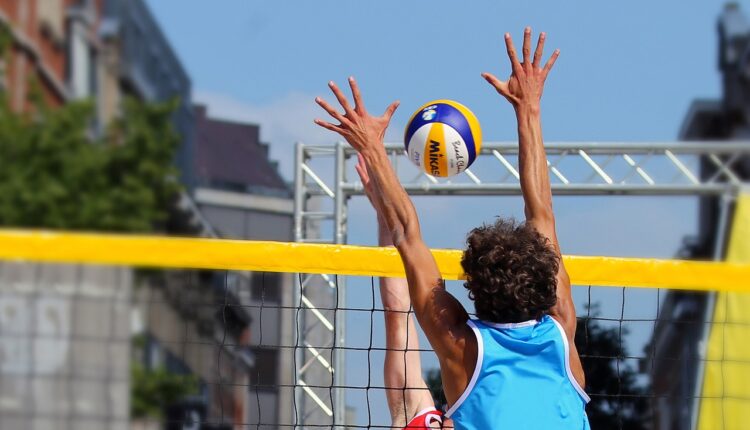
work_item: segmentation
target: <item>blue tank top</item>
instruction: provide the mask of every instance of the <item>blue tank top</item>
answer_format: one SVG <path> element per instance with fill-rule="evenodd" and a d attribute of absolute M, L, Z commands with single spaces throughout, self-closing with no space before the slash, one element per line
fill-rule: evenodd
<path fill-rule="evenodd" d="M 453 419 L 456 430 L 510 429 L 515 430 L 567 429 L 586 430 L 590 429 L 584 406 L 590 399 L 572 376 L 569 363 L 569 343 L 561 325 L 546 314 L 543 319 L 511 324 L 500 324 L 469 320 L 468 325 L 472 328 L 478 343 L 478 358 L 473 375 L 465 391 L 445 415 Z"/>

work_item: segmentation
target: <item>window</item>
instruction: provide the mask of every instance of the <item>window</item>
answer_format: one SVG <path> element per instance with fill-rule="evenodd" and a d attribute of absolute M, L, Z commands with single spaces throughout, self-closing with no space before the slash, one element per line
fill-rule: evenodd
<path fill-rule="evenodd" d="M 251 385 L 259 385 L 259 388 L 275 389 L 278 384 L 276 380 L 277 376 L 278 358 L 278 350 L 259 348 L 255 348 L 253 352 L 255 356 L 255 366 L 250 372 L 250 381 Z"/>
<path fill-rule="evenodd" d="M 69 83 L 73 97 L 80 99 L 87 98 L 92 95 L 94 72 L 92 57 L 92 51 L 88 44 L 86 27 L 81 22 L 75 22 L 70 25 L 69 52 L 70 56 L 69 67 Z"/>

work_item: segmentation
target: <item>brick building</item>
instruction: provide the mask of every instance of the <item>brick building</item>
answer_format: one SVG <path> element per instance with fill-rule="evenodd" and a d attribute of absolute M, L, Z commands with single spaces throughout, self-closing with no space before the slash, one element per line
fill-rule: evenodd
<path fill-rule="evenodd" d="M 97 32 L 101 21 L 102 0 L 0 0 L 0 25 L 6 27 L 12 41 L 8 55 L 3 61 L 4 75 L 3 87 L 7 90 L 9 101 L 15 110 L 25 110 L 28 106 L 28 100 L 33 88 L 37 85 L 44 100 L 53 106 L 58 106 L 73 98 L 93 96 L 97 93 L 95 56 L 98 48 Z"/>

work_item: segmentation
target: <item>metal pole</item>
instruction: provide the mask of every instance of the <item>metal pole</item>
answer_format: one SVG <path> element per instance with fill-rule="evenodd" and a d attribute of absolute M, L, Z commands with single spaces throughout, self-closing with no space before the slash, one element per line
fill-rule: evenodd
<path fill-rule="evenodd" d="M 552 192 L 555 196 L 564 195 L 582 195 L 586 196 L 603 195 L 671 196 L 689 196 L 726 194 L 735 190 L 736 186 L 726 183 L 684 184 L 662 184 L 654 185 L 605 183 L 597 184 L 588 183 L 572 184 L 562 184 L 556 183 L 551 185 Z M 403 188 L 408 194 L 421 196 L 432 195 L 483 196 L 496 196 L 500 195 L 511 196 L 520 195 L 520 182 L 506 183 L 432 183 L 428 182 L 418 183 L 411 183 L 402 183 Z M 348 183 L 343 186 L 344 191 L 351 195 L 364 195 L 364 190 L 360 183 Z M 314 192 L 318 195 L 323 192 Z"/>
<path fill-rule="evenodd" d="M 303 361 L 303 351 L 299 346 L 301 335 L 304 332 L 300 326 L 304 322 L 304 318 L 298 318 L 302 308 L 297 308 L 294 313 L 293 334 L 295 342 L 294 349 L 294 363 L 292 373 L 294 406 L 294 429 L 301 428 L 304 423 L 305 410 L 302 404 L 304 397 L 298 387 L 299 375 L 299 371 Z M 303 224 L 302 213 L 305 211 L 306 195 L 304 172 L 301 166 L 305 163 L 304 152 L 304 144 L 298 141 L 295 145 L 295 170 L 294 211 L 294 242 L 300 242 L 303 238 Z M 295 307 L 300 306 L 302 294 L 302 284 L 300 280 L 300 274 L 296 274 L 294 284 L 293 302 Z"/>
<path fill-rule="evenodd" d="M 346 319 L 344 313 L 337 310 L 335 316 L 336 325 L 335 342 L 336 349 L 335 354 L 335 371 L 333 381 L 340 388 L 335 389 L 334 401 L 337 412 L 334 416 L 334 423 L 339 429 L 344 429 L 346 424 L 346 398 L 344 386 L 346 385 L 345 374 L 346 359 L 344 349 L 346 332 L 345 327 Z M 345 181 L 346 156 L 344 143 L 338 142 L 336 146 L 335 165 L 335 207 L 334 212 L 335 244 L 344 244 L 346 240 L 346 204 L 347 196 L 342 188 Z M 336 290 L 338 307 L 346 307 L 346 290 L 344 277 L 339 277 Z"/>
<path fill-rule="evenodd" d="M 305 161 L 304 156 L 304 144 L 298 141 L 295 145 L 295 181 L 294 198 L 294 240 L 299 241 L 303 236 L 303 229 L 302 214 L 305 209 L 305 185 L 304 172 L 302 167 Z"/>
<path fill-rule="evenodd" d="M 705 359 L 708 346 L 708 339 L 711 331 L 708 322 L 712 320 L 715 312 L 716 300 L 717 292 L 710 292 L 708 296 L 705 312 L 706 317 L 697 351 L 699 359 L 695 388 L 693 399 L 693 407 L 691 415 L 691 429 L 696 430 L 698 423 L 698 418 L 700 403 L 700 399 L 705 371 L 706 363 Z M 735 197 L 730 194 L 723 194 L 720 198 L 720 209 L 716 234 L 716 239 L 714 246 L 713 259 L 718 261 L 724 259 L 724 251 L 727 234 L 729 220 L 731 213 L 730 206 Z"/>
<path fill-rule="evenodd" d="M 616 141 L 606 142 L 585 141 L 577 142 L 572 141 L 568 142 L 553 141 L 544 143 L 545 151 L 553 154 L 565 151 L 574 151 L 582 149 L 589 155 L 605 155 L 625 152 L 630 154 L 659 153 L 666 151 L 683 154 L 703 155 L 707 153 L 724 154 L 746 153 L 750 152 L 750 141 L 703 141 L 699 142 L 687 141 L 655 142 L 620 142 Z M 518 153 L 518 141 L 491 141 L 482 143 L 481 154 L 490 154 L 495 150 L 500 151 L 504 154 Z M 402 154 L 406 152 L 403 143 L 393 142 L 385 142 L 386 151 Z M 347 155 L 357 152 L 352 148 L 346 148 Z"/>

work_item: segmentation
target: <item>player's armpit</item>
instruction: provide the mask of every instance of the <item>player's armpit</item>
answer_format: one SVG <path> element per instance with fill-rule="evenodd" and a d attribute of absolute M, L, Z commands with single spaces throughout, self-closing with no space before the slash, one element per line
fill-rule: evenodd
<path fill-rule="evenodd" d="M 574 341 L 577 323 L 577 317 L 574 303 L 572 297 L 570 281 L 569 277 L 561 260 L 557 280 L 557 301 L 550 311 L 550 315 L 556 318 L 564 328 L 569 341 Z"/>

